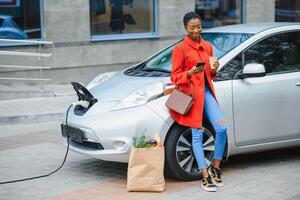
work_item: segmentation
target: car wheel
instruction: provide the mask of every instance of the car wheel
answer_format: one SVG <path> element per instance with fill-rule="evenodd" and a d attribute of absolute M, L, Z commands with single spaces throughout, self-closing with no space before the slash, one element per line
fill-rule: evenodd
<path fill-rule="evenodd" d="M 181 180 L 187 181 L 192 180 L 196 180 L 200 178 L 200 171 L 197 164 L 192 148 L 192 135 L 191 128 L 182 126 L 175 124 L 171 129 L 165 142 L 165 160 L 166 162 L 165 173 L 174 178 Z M 204 150 L 205 160 L 208 166 L 212 163 L 215 147 L 215 140 L 213 130 L 210 125 L 204 122 L 203 148 Z"/>

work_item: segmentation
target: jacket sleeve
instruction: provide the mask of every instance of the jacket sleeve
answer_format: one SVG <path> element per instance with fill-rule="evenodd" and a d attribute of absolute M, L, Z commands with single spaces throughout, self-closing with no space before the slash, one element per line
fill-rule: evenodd
<path fill-rule="evenodd" d="M 189 72 L 187 71 L 183 71 L 184 67 L 184 62 L 185 60 L 182 48 L 181 48 L 180 44 L 175 47 L 172 54 L 172 65 L 171 80 L 174 84 L 178 85 L 183 84 L 189 84 L 190 79 L 189 78 L 187 73 Z"/>
<path fill-rule="evenodd" d="M 213 55 L 213 48 L 211 44 L 209 46 L 209 52 L 208 53 L 211 58 Z M 217 72 L 212 72 L 214 71 L 210 70 L 211 72 L 211 79 L 214 80 L 216 79 Z"/>

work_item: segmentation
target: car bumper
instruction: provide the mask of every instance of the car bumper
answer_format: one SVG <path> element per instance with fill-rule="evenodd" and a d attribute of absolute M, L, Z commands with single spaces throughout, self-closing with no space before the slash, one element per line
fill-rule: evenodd
<path fill-rule="evenodd" d="M 112 106 L 116 104 L 116 102 L 97 102 L 84 116 L 78 116 L 74 114 L 74 110 L 70 109 L 68 116 L 68 125 L 76 128 L 82 130 L 83 134 L 83 143 L 77 142 L 74 140 L 70 139 L 70 150 L 79 153 L 103 160 L 128 163 L 132 140 L 132 136 L 145 132 L 146 136 L 153 137 L 157 132 L 162 133 L 169 126 L 165 120 L 146 106 L 142 106 L 126 109 L 115 111 L 109 111 Z M 67 147 L 67 138 L 64 143 Z"/>

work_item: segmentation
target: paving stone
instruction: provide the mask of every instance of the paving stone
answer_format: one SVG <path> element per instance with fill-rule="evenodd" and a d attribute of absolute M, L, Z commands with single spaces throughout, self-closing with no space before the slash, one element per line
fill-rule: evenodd
<path fill-rule="evenodd" d="M 284 150 L 278 150 L 270 152 L 255 154 L 230 157 L 229 160 L 223 164 L 225 186 L 221 188 L 215 193 L 209 193 L 204 191 L 200 186 L 200 181 L 184 182 L 166 178 L 166 190 L 162 193 L 131 193 L 127 192 L 126 187 L 127 164 L 99 160 L 79 154 L 70 151 L 66 163 L 62 169 L 49 177 L 23 182 L 4 185 L 0 185 L 0 199 L 49 199 L 53 200 L 64 199 L 142 199 L 179 200 L 186 199 L 190 200 L 197 199 L 206 200 L 216 199 L 229 200 L 251 199 L 266 200 L 264 199 L 280 200 L 284 199 L 291 200 L 298 200 L 300 196 L 300 185 L 298 182 L 300 175 L 298 172 L 300 164 L 300 148 L 295 148 Z M 48 173 L 57 168 L 61 163 L 65 154 L 66 148 L 64 147 L 62 138 L 57 127 L 60 121 L 46 123 L 32 124 L 32 131 L 29 124 L 20 124 L 11 126 L 5 125 L 6 136 L 0 135 L 0 181 L 32 176 Z"/>

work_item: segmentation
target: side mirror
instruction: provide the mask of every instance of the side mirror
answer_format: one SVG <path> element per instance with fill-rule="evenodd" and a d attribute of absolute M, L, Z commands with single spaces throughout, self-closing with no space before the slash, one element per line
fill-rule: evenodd
<path fill-rule="evenodd" d="M 242 73 L 238 76 L 243 79 L 243 78 L 258 77 L 262 77 L 266 75 L 266 73 L 265 68 L 263 64 L 254 63 L 250 63 L 250 64 L 245 65 L 242 71 Z"/>

